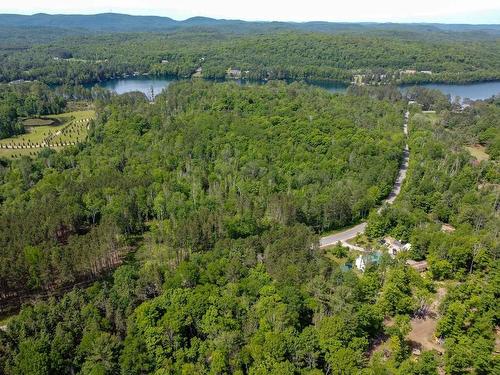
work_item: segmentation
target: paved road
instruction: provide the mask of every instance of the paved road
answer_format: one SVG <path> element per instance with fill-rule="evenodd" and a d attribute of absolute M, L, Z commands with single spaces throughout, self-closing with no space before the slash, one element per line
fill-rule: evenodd
<path fill-rule="evenodd" d="M 400 167 L 397 177 L 392 190 L 388 197 L 382 202 L 385 203 L 392 204 L 401 191 L 402 184 L 406 176 L 408 168 L 409 162 L 409 149 L 406 143 L 403 153 L 403 160 Z M 407 124 L 409 113 L 407 112 L 405 113 L 404 132 L 405 136 L 409 135 L 408 134 L 407 129 Z M 379 213 L 383 206 L 383 205 L 379 209 Z"/>
<path fill-rule="evenodd" d="M 354 246 L 344 242 L 357 236 L 356 235 L 364 232 L 367 224 L 366 221 L 362 223 L 355 226 L 340 232 L 320 238 L 320 248 L 330 246 L 335 244 L 340 241 L 344 246 L 350 245 L 349 247 L 354 247 Z"/>
<path fill-rule="evenodd" d="M 347 241 L 355 237 L 359 234 L 364 233 L 367 223 L 364 222 L 355 226 L 337 233 L 320 238 L 319 244 L 321 249 L 322 248 L 334 245 L 340 242 L 343 246 L 348 247 L 354 250 L 363 251 L 366 251 L 361 247 L 349 244 Z M 401 187 L 403 183 L 407 173 L 409 161 L 409 149 L 406 143 L 403 153 L 403 160 L 392 190 L 388 197 L 384 200 L 382 205 L 378 210 L 379 213 L 385 204 L 392 204 L 401 191 Z M 404 128 L 403 128 L 405 136 L 408 134 L 407 127 L 409 112 L 406 112 L 405 115 Z"/>
<path fill-rule="evenodd" d="M 409 161 L 409 152 L 408 145 L 406 145 L 403 154 L 403 161 L 402 163 L 392 190 L 388 197 L 382 202 L 385 203 L 392 204 L 401 191 L 401 188 L 407 173 Z M 379 212 L 380 210 L 382 208 L 379 208 Z"/>

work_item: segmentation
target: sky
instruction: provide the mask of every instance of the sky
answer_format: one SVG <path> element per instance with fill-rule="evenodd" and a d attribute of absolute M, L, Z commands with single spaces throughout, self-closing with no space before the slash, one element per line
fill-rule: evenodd
<path fill-rule="evenodd" d="M 269 21 L 340 21 L 355 22 L 364 21 L 387 22 L 432 22 L 455 23 L 489 23 L 500 24 L 500 0 L 421 0 L 415 1 L 393 0 L 258 0 L 245 1 L 225 0 L 14 0 L 0 0 L 0 13 L 34 14 L 40 12 L 54 14 L 91 14 L 109 12 L 143 15 L 152 15 L 165 16 L 180 20 L 195 16 L 204 16 L 217 18 Z"/>

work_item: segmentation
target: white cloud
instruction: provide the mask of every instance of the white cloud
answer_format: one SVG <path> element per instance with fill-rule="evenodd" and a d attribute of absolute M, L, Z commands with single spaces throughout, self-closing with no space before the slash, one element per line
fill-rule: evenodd
<path fill-rule="evenodd" d="M 88 14 L 113 11 L 114 12 L 168 16 L 177 19 L 182 19 L 197 15 L 221 18 L 256 20 L 305 21 L 315 20 L 334 21 L 390 21 L 429 22 L 500 23 L 500 5 L 498 0 L 420 0 L 416 2 L 397 0 L 310 0 L 299 2 L 295 0 L 259 0 L 245 1 L 223 0 L 175 0 L 47 0 L 15 0 L 0 0 L 0 12 L 31 14 L 36 12 L 57 13 L 71 13 Z"/>

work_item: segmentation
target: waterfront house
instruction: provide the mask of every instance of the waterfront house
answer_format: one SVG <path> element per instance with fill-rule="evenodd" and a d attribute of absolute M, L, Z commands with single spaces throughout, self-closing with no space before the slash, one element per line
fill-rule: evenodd
<path fill-rule="evenodd" d="M 240 78 L 241 76 L 241 70 L 238 68 L 229 68 L 227 72 L 228 76 L 232 78 Z"/>

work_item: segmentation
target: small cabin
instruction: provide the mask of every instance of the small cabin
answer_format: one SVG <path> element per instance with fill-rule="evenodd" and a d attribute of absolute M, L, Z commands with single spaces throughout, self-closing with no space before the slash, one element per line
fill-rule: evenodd
<path fill-rule="evenodd" d="M 406 263 L 408 265 L 420 273 L 426 271 L 428 267 L 427 261 L 424 260 L 422 261 L 407 260 Z"/>
<path fill-rule="evenodd" d="M 456 230 L 455 229 L 452 225 L 444 223 L 441 227 L 441 232 L 448 233 L 452 233 Z"/>
<path fill-rule="evenodd" d="M 411 244 L 407 243 L 403 243 L 397 240 L 392 237 L 389 236 L 384 238 L 383 242 L 388 249 L 389 255 L 394 258 L 399 252 L 405 251 L 409 251 L 411 248 Z"/>
<path fill-rule="evenodd" d="M 241 70 L 238 68 L 229 68 L 227 72 L 228 76 L 232 78 L 240 78 L 241 76 Z"/>

